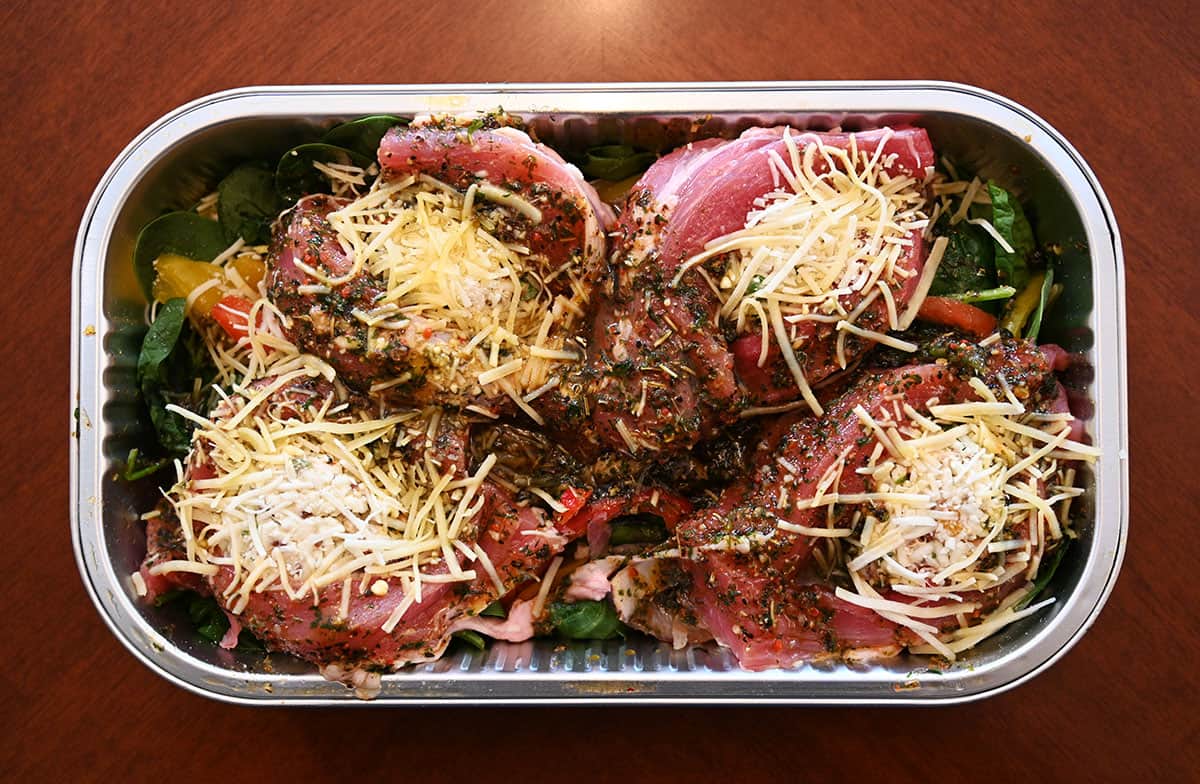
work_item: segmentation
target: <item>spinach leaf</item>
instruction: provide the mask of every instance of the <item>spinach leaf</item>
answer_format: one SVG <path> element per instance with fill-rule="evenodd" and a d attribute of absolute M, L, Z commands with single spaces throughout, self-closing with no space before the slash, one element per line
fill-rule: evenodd
<path fill-rule="evenodd" d="M 219 643 L 230 627 L 229 620 L 214 598 L 192 593 L 188 606 L 189 617 L 197 633 L 201 638 L 213 643 Z M 247 630 L 241 629 L 236 647 L 238 650 L 256 652 L 265 650 L 263 643 Z"/>
<path fill-rule="evenodd" d="M 167 453 L 182 456 L 189 450 L 192 425 L 182 417 L 165 409 L 168 399 L 166 393 L 170 390 L 168 360 L 177 345 L 185 323 L 186 301 L 182 297 L 167 301 L 159 310 L 157 317 L 146 333 L 138 360 L 137 375 L 140 388 L 159 442 Z"/>
<path fill-rule="evenodd" d="M 164 408 L 168 402 L 196 405 L 200 402 L 187 399 L 195 387 L 194 379 L 201 378 L 200 388 L 205 390 L 214 373 L 199 335 L 192 331 L 186 320 L 186 300 L 176 297 L 161 306 L 143 341 L 137 364 L 138 383 L 159 442 L 168 455 L 185 456 L 189 450 L 193 426 L 188 420 Z"/>
<path fill-rule="evenodd" d="M 990 181 L 987 188 L 992 202 L 992 225 L 1013 249 L 1012 254 L 997 243 L 995 247 L 995 264 L 998 282 L 1020 289 L 1030 278 L 1030 260 L 1036 250 L 1036 244 L 1031 226 L 1017 200 L 1008 191 Z"/>
<path fill-rule="evenodd" d="M 1046 562 L 1040 566 L 1038 576 L 1029 594 L 1022 599 L 1013 609 L 1020 610 L 1032 603 L 1045 589 L 1051 581 L 1061 562 L 1068 546 L 1068 540 L 1064 540 Z"/>
<path fill-rule="evenodd" d="M 214 643 L 219 642 L 229 628 L 229 621 L 215 600 L 211 597 L 206 597 L 194 594 L 189 601 L 188 608 L 189 618 L 200 637 Z"/>
<path fill-rule="evenodd" d="M 482 617 L 488 617 L 507 618 L 507 612 L 503 604 L 498 600 L 491 603 L 478 614 Z"/>
<path fill-rule="evenodd" d="M 371 115 L 341 124 L 330 129 L 321 140 L 322 143 L 343 148 L 376 161 L 381 139 L 390 128 L 400 125 L 406 125 L 407 121 L 391 115 Z"/>
<path fill-rule="evenodd" d="M 155 276 L 154 261 L 163 253 L 175 253 L 197 261 L 212 261 L 230 245 L 226 240 L 220 224 L 191 212 L 180 211 L 165 214 L 147 224 L 140 232 L 135 245 L 134 256 L 134 270 L 146 298 L 151 298 Z"/>
<path fill-rule="evenodd" d="M 634 147 L 627 145 L 607 145 L 590 148 L 586 153 L 580 167 L 586 177 L 603 179 L 613 181 L 625 179 L 646 170 L 657 158 L 656 154 L 644 151 L 640 152 Z"/>
<path fill-rule="evenodd" d="M 557 634 L 568 639 L 607 639 L 624 635 L 624 626 L 620 621 L 612 604 L 606 601 L 581 601 L 573 603 L 554 602 L 549 608 L 549 618 Z"/>
<path fill-rule="evenodd" d="M 668 532 L 661 520 L 647 517 L 631 517 L 615 521 L 611 525 L 610 546 L 616 546 L 628 544 L 654 544 L 662 542 L 667 538 Z"/>
<path fill-rule="evenodd" d="M 452 636 L 454 640 L 460 641 L 473 648 L 481 651 L 485 649 L 487 644 L 487 638 L 475 631 L 471 630 L 462 630 L 454 633 Z"/>
<path fill-rule="evenodd" d="M 185 589 L 181 588 L 176 588 L 164 592 L 158 595 L 154 600 L 155 607 L 161 607 L 178 599 L 189 592 Z"/>
<path fill-rule="evenodd" d="M 218 184 L 218 217 L 227 244 L 232 244 L 240 237 L 248 244 L 264 244 L 269 238 L 270 226 L 280 210 L 281 205 L 275 190 L 273 173 L 262 164 L 251 163 L 238 166 Z"/>
<path fill-rule="evenodd" d="M 292 204 L 303 195 L 329 191 L 328 179 L 312 164 L 316 162 L 367 167 L 373 160 L 346 148 L 323 143 L 300 144 L 283 154 L 277 166 L 275 174 L 275 188 L 284 204 Z"/>
<path fill-rule="evenodd" d="M 947 245 L 928 293 L 933 296 L 949 296 L 992 289 L 997 285 L 995 252 L 992 239 L 984 230 L 974 225 L 964 222 L 951 226 L 949 222 L 949 216 L 945 215 L 935 225 L 934 234 L 947 237 Z"/>

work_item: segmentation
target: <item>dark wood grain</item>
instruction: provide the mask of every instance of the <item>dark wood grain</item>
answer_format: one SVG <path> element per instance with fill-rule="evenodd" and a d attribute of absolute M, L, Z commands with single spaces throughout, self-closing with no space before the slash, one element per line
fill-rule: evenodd
<path fill-rule="evenodd" d="M 1195 407 L 1200 357 L 1197 128 L 1200 123 L 1200 27 L 1190 3 L 959 3 L 935 13 L 905 5 L 779 3 L 752 10 L 715 2 L 688 5 L 615 0 L 566 3 L 476 2 L 445 5 L 389 0 L 333 14 L 334 3 L 179 4 L 166 2 L 9 3 L 0 10 L 4 199 L 11 230 L 5 237 L 0 438 L 1 599 L 7 608 L 0 632 L 0 778 L 11 781 L 350 779 L 468 780 L 525 776 L 716 780 L 766 779 L 913 780 L 945 775 L 993 780 L 1191 780 L 1200 764 L 1197 530 L 1200 520 Z M 1029 685 L 975 705 L 919 710 L 681 709 L 567 709 L 371 711 L 262 710 L 228 707 L 186 693 L 153 676 L 117 643 L 88 601 L 76 572 L 68 534 L 67 462 L 70 262 L 77 223 L 96 181 L 119 150 L 149 122 L 184 101 L 224 88 L 255 83 L 809 79 L 934 78 L 970 82 L 1009 96 L 1040 113 L 1072 140 L 1094 168 L 1114 205 L 1123 234 L 1127 280 L 1132 531 L 1121 579 L 1096 626 L 1064 660 Z"/>

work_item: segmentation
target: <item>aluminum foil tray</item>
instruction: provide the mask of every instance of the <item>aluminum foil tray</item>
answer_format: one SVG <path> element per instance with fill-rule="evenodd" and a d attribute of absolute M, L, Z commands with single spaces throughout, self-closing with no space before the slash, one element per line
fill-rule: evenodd
<path fill-rule="evenodd" d="M 349 688 L 324 680 L 311 665 L 289 657 L 224 651 L 197 638 L 180 607 L 153 608 L 137 602 L 130 578 L 144 554 L 144 532 L 137 515 L 153 506 L 157 490 L 149 483 L 129 484 L 118 478 L 119 466 L 145 433 L 134 377 L 146 306 L 130 263 L 137 231 L 153 216 L 194 203 L 237 160 L 274 157 L 325 127 L 356 116 L 503 109 L 526 118 L 543 141 L 567 149 L 620 140 L 670 148 L 698 137 L 735 134 L 748 126 L 786 123 L 801 129 L 860 128 L 907 121 L 928 129 L 937 150 L 1017 189 L 1036 215 L 1040 237 L 1065 249 L 1060 270 L 1065 291 L 1042 335 L 1084 358 L 1077 394 L 1092 404 L 1087 431 L 1104 454 L 1088 475 L 1081 507 L 1088 520 L 1049 588 L 1057 603 L 993 636 L 948 672 L 930 670 L 926 658 L 910 654 L 877 666 L 820 665 L 753 673 L 741 670 L 726 651 L 705 645 L 679 651 L 644 637 L 590 644 L 542 640 L 459 654 L 383 677 L 382 691 L 372 704 L 757 703 L 838 704 L 950 703 L 980 698 L 1023 683 L 1058 660 L 1091 625 L 1110 591 L 1121 563 L 1128 522 L 1125 334 L 1122 251 L 1113 213 L 1092 171 L 1066 140 L 1032 112 L 1000 96 L 960 84 L 919 82 L 833 83 L 775 83 L 252 87 L 215 94 L 182 106 L 150 126 L 123 150 L 99 183 L 83 217 L 74 256 L 72 374 L 71 525 L 78 564 L 86 587 L 114 635 L 152 670 L 184 688 L 216 699 L 249 704 L 364 705 Z"/>

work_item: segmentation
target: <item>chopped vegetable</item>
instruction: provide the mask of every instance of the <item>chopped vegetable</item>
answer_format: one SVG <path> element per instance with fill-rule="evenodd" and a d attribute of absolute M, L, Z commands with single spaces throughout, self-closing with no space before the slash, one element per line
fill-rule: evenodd
<path fill-rule="evenodd" d="M 661 520 L 645 517 L 636 517 L 614 521 L 611 526 L 610 546 L 633 544 L 660 543 L 667 538 L 668 532 Z"/>
<path fill-rule="evenodd" d="M 238 279 L 253 292 L 257 290 L 266 273 L 265 263 L 251 255 L 238 256 L 223 266 L 191 260 L 174 254 L 165 254 L 155 262 L 156 277 L 152 291 L 155 300 L 162 302 L 175 298 L 189 298 L 196 289 L 212 281 L 217 281 L 194 298 L 188 313 L 193 317 L 209 316 L 218 302 L 239 289 Z"/>
<path fill-rule="evenodd" d="M 507 618 L 507 612 L 503 604 L 498 600 L 492 602 L 478 614 L 482 617 L 488 617 Z"/>
<path fill-rule="evenodd" d="M 197 595 L 193 595 L 188 605 L 188 615 L 197 633 L 204 639 L 214 643 L 218 642 L 222 639 L 229 628 L 229 620 L 214 599 Z"/>
<path fill-rule="evenodd" d="M 616 181 L 601 179 L 595 180 L 593 184 L 598 194 L 603 201 L 611 204 L 623 201 L 626 196 L 641 177 L 640 172 L 624 179 Z"/>
<path fill-rule="evenodd" d="M 218 301 L 211 311 L 211 316 L 222 328 L 229 337 L 235 341 L 248 335 L 249 315 L 253 307 L 253 303 L 238 295 L 226 295 Z"/>
<path fill-rule="evenodd" d="M 328 131 L 321 140 L 322 143 L 343 148 L 372 160 L 376 158 L 381 139 L 390 128 L 400 125 L 406 125 L 407 121 L 392 115 L 374 115 L 364 117 L 335 126 Z"/>
<path fill-rule="evenodd" d="M 229 620 L 214 598 L 192 593 L 188 606 L 188 615 L 198 635 L 203 639 L 213 643 L 220 643 L 230 626 Z M 236 649 L 243 651 L 261 651 L 265 650 L 261 642 L 244 628 L 239 634 Z"/>
<path fill-rule="evenodd" d="M 245 164 L 235 169 L 221 181 L 218 187 L 218 217 L 227 244 L 231 244 L 240 237 L 248 244 L 252 245 L 265 243 L 269 238 L 271 224 L 281 209 L 280 201 L 276 192 L 273 173 L 262 164 Z"/>
<path fill-rule="evenodd" d="M 1024 287 L 1011 302 L 1000 323 L 1001 327 L 1017 337 L 1024 337 L 1025 328 L 1034 312 L 1038 310 L 1043 300 L 1042 295 L 1047 277 L 1047 273 L 1038 273 L 1031 278 Z"/>
<path fill-rule="evenodd" d="M 193 260 L 176 254 L 167 253 L 161 256 L 153 263 L 156 274 L 152 291 L 153 298 L 159 302 L 165 302 L 177 298 L 187 298 L 198 288 L 212 281 L 220 282 L 225 277 L 222 268 L 209 262 Z M 188 315 L 207 315 L 222 295 L 220 285 L 210 287 L 194 298 Z"/>
<path fill-rule="evenodd" d="M 238 256 L 230 260 L 225 266 L 226 276 L 232 284 L 233 280 L 230 270 L 234 270 L 244 283 L 252 291 L 256 291 L 266 275 L 266 266 L 264 261 L 253 255 L 248 254 Z"/>
<path fill-rule="evenodd" d="M 463 630 L 453 633 L 453 639 L 464 643 L 477 650 L 485 650 L 487 643 L 487 638 L 475 631 L 471 630 Z"/>
<path fill-rule="evenodd" d="M 570 639 L 607 639 L 624 635 L 624 629 L 611 603 L 595 601 L 581 601 L 573 603 L 556 602 L 550 605 L 549 610 L 550 621 L 557 635 Z"/>
<path fill-rule="evenodd" d="M 951 296 L 994 289 L 997 284 L 994 243 L 988 234 L 977 226 L 964 222 L 951 226 L 948 215 L 944 215 L 935 226 L 935 235 L 947 237 L 947 244 L 929 293 L 934 296 Z"/>
<path fill-rule="evenodd" d="M 162 607 L 173 602 L 186 594 L 191 593 L 187 590 L 182 588 L 176 588 L 165 591 L 157 596 L 156 596 L 153 602 L 155 607 Z"/>
<path fill-rule="evenodd" d="M 139 448 L 134 447 L 128 454 L 125 468 L 121 477 L 126 481 L 133 482 L 152 475 L 171 463 L 170 459 L 164 458 L 154 461 L 142 461 Z"/>
<path fill-rule="evenodd" d="M 995 331 L 996 317 L 983 310 L 958 299 L 930 296 L 924 300 L 918 312 L 919 319 L 956 328 L 983 338 Z"/>
<path fill-rule="evenodd" d="M 197 336 L 186 323 L 184 298 L 173 298 L 162 306 L 144 338 L 137 366 L 138 382 L 160 445 L 170 455 L 185 456 L 189 450 L 192 426 L 186 419 L 165 409 L 167 402 L 196 405 L 199 401 L 188 399 L 195 389 L 205 390 L 212 373 L 207 354 Z"/>
<path fill-rule="evenodd" d="M 1031 227 L 1019 203 L 1009 192 L 994 183 L 988 182 L 988 190 L 992 205 L 992 225 L 1011 247 L 1011 252 L 996 242 L 995 249 L 995 266 L 998 282 L 1021 289 L 1030 278 L 1029 262 L 1036 250 L 1036 244 Z"/>
<path fill-rule="evenodd" d="M 139 234 L 134 251 L 134 271 L 147 297 L 151 297 L 155 276 L 154 261 L 164 254 L 176 254 L 192 260 L 210 261 L 222 253 L 229 245 L 219 224 L 191 212 L 171 212 L 148 223 Z"/>
<path fill-rule="evenodd" d="M 1043 316 L 1049 302 L 1052 298 L 1054 271 L 1053 266 L 1048 266 L 1039 292 L 1038 305 L 1031 318 L 1026 333 L 1027 339 L 1036 342 L 1043 320 Z"/>
<path fill-rule="evenodd" d="M 1038 568 L 1038 575 L 1030 592 L 1016 605 L 1015 610 L 1019 610 L 1030 604 L 1046 589 L 1060 565 L 1068 546 L 1069 540 L 1064 539 L 1045 562 Z"/>
<path fill-rule="evenodd" d="M 279 196 L 285 204 L 291 204 L 304 195 L 327 192 L 330 188 L 327 178 L 314 166 L 314 162 L 359 166 L 365 168 L 371 164 L 372 159 L 346 148 L 323 143 L 308 143 L 292 148 L 281 157 L 275 172 L 275 187 Z"/>
<path fill-rule="evenodd" d="M 970 303 L 987 302 L 1009 299 L 1016 293 L 1016 289 L 1010 286 L 999 286 L 990 289 L 979 291 L 966 291 L 946 295 L 948 298 Z"/>
<path fill-rule="evenodd" d="M 612 181 L 620 181 L 645 171 L 658 157 L 652 152 L 640 151 L 630 145 L 605 145 L 594 147 L 588 150 L 580 167 L 585 176 Z"/>

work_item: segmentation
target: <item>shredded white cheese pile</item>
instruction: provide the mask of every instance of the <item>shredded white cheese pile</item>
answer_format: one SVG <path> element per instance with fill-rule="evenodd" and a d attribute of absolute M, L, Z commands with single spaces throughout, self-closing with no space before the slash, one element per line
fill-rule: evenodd
<path fill-rule="evenodd" d="M 413 603 L 421 601 L 422 583 L 475 580 L 476 571 L 461 564 L 480 561 L 489 577 L 495 573 L 482 550 L 462 536 L 485 501 L 479 489 L 497 459 L 490 454 L 472 476 L 440 463 L 433 449 L 404 450 L 407 444 L 433 444 L 440 424 L 440 410 L 411 411 L 381 416 L 352 412 L 332 394 L 315 397 L 307 407 L 280 394 L 309 379 L 334 380 L 333 370 L 319 358 L 301 353 L 282 337 L 281 317 L 264 298 L 254 304 L 248 335 L 231 348 L 217 340 L 210 344 L 221 375 L 234 389 L 208 418 L 174 406 L 168 407 L 196 423 L 190 465 L 211 467 L 212 478 L 193 477 L 177 463 L 178 482 L 166 495 L 180 521 L 187 557 L 154 565 L 152 573 L 190 572 L 211 577 L 227 567 L 233 578 L 223 592 L 224 603 L 233 613 L 243 612 L 253 594 L 280 589 L 294 600 L 311 596 L 314 606 L 324 588 L 341 583 L 340 619 L 347 616 L 351 596 L 400 589 L 405 596 L 382 627 L 390 632 Z"/>
<path fill-rule="evenodd" d="M 939 654 L 951 659 L 1005 625 L 1044 606 L 1014 609 L 1030 591 L 1029 583 L 1009 595 L 988 617 L 970 626 L 966 618 L 980 606 L 969 599 L 973 592 L 991 591 L 1013 579 L 1034 580 L 1044 554 L 1071 534 L 1068 523 L 1069 505 L 1083 490 L 1074 486 L 1075 470 L 1067 465 L 1074 460 L 1093 461 L 1098 449 L 1069 439 L 1071 415 L 1030 413 L 1006 388 L 1006 400 L 999 400 L 979 378 L 970 380 L 979 401 L 941 405 L 931 400 L 928 417 L 918 412 L 897 393 L 883 417 L 873 417 L 860 406 L 855 413 L 877 441 L 865 466 L 853 469 L 866 477 L 867 492 L 851 495 L 836 492 L 837 481 L 846 470 L 845 455 L 823 477 L 809 506 L 860 503 L 844 541 L 851 551 L 845 566 L 855 590 L 837 589 L 839 598 L 874 610 L 887 619 L 911 629 L 929 644 L 914 651 Z M 942 636 L 928 620 L 957 616 L 961 628 Z M 908 601 L 886 600 L 875 587 L 882 584 Z"/>
<path fill-rule="evenodd" d="M 305 271 L 327 288 L 343 284 L 365 271 L 386 282 L 386 293 L 370 311 L 355 310 L 354 315 L 368 327 L 368 346 L 385 330 L 409 331 L 409 344 L 420 348 L 429 373 L 441 374 L 441 385 L 453 392 L 464 391 L 473 384 L 485 389 L 494 386 L 540 424 L 542 420 L 527 403 L 557 385 L 563 364 L 579 361 L 579 352 L 566 342 L 585 310 L 587 291 L 569 266 L 548 272 L 523 244 L 498 239 L 488 216 L 482 216 L 475 207 L 484 200 L 497 203 L 537 224 L 542 218 L 539 209 L 519 197 L 486 184 L 472 185 L 465 194 L 431 177 L 420 175 L 387 182 L 379 178 L 366 193 L 327 217 L 354 266 L 343 276 L 331 277 L 311 268 Z M 561 277 L 572 295 L 553 294 L 548 284 Z M 376 384 L 377 390 L 406 381 L 402 377 Z"/>
<path fill-rule="evenodd" d="M 769 160 L 775 189 L 759 198 L 743 229 L 710 241 L 703 252 L 686 261 L 675 279 L 676 285 L 685 271 L 712 258 L 724 257 L 726 266 L 717 286 L 722 318 L 733 320 L 741 335 L 757 329 L 761 335 L 760 366 L 765 363 L 772 338 L 778 344 L 801 392 L 815 413 L 822 413 L 796 358 L 797 325 L 808 320 L 832 324 L 838 329 L 837 360 L 846 368 L 845 337 L 849 333 L 905 350 L 916 350 L 914 345 L 856 325 L 856 319 L 880 296 L 886 303 L 890 329 L 904 329 L 906 313 L 898 313 L 893 292 L 912 272 L 896 265 L 913 244 L 912 233 L 928 227 L 923 182 L 910 176 L 891 176 L 886 170 L 889 160 L 881 155 L 886 138 L 873 153 L 858 149 L 852 134 L 848 150 L 827 146 L 817 137 L 801 138 L 802 150 L 788 128 L 783 136 L 789 160 L 772 151 Z M 845 304 L 854 294 L 863 297 L 851 310 Z"/>

